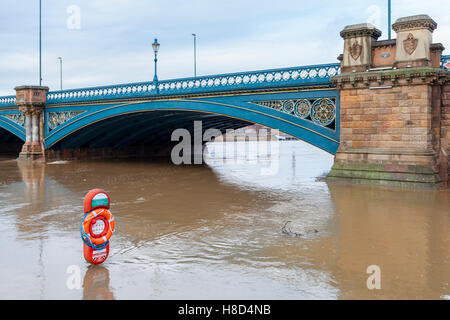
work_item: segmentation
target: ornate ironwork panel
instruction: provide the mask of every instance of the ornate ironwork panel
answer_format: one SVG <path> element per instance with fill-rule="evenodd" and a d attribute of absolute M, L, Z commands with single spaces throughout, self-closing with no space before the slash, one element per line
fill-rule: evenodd
<path fill-rule="evenodd" d="M 335 118 L 336 114 L 336 110 L 335 103 L 330 99 L 317 99 L 312 105 L 310 110 L 311 118 L 316 124 L 323 126 L 327 126 L 333 122 Z"/>
<path fill-rule="evenodd" d="M 334 123 L 336 118 L 336 102 L 334 98 L 320 98 L 316 99 L 292 99 L 280 100 L 258 101 L 252 101 L 252 103 L 269 108 L 307 120 L 324 127 L 335 129 Z"/>
<path fill-rule="evenodd" d="M 25 127 L 25 118 L 23 114 L 21 113 L 16 113 L 12 114 L 4 114 L 0 115 L 8 119 L 19 125 L 22 127 Z"/>
<path fill-rule="evenodd" d="M 85 111 L 59 111 L 57 112 L 49 112 L 47 115 L 47 126 L 49 131 L 51 131 L 61 125 L 83 113 Z"/>

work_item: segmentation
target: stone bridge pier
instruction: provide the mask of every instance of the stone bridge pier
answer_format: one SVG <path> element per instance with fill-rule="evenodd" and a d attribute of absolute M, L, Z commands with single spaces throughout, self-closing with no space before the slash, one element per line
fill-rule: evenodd
<path fill-rule="evenodd" d="M 332 169 L 328 176 L 328 180 L 346 180 L 403 186 L 438 187 L 447 186 L 449 178 L 450 116 L 450 79 L 449 72 L 440 68 L 441 53 L 444 49 L 442 44 L 432 42 L 432 34 L 438 25 L 427 14 L 398 19 L 392 27 L 397 34 L 397 39 L 378 41 L 381 32 L 370 24 L 362 24 L 347 26 L 341 33 L 344 43 L 344 52 L 339 58 L 341 62 L 341 74 L 331 78 L 340 95 L 341 132 L 340 143 Z"/>
<path fill-rule="evenodd" d="M 26 139 L 19 156 L 19 160 L 44 160 L 44 147 L 43 143 L 44 139 L 44 111 L 46 99 L 46 95 L 49 89 L 48 87 L 32 86 L 20 86 L 15 88 L 16 92 L 16 103 L 25 118 Z"/>

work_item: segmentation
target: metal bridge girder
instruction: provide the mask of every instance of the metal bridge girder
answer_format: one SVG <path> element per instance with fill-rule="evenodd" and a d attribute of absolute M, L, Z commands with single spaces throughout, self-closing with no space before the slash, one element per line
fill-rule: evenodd
<path fill-rule="evenodd" d="M 320 88 L 317 90 L 293 90 L 277 92 L 258 92 L 243 94 L 229 94 L 188 98 L 132 100 L 125 102 L 98 103 L 73 105 L 53 106 L 47 109 L 48 113 L 68 112 L 68 110 L 78 111 L 73 118 L 49 131 L 45 139 L 46 148 L 50 148 L 62 140 L 66 146 L 75 147 L 76 140 L 70 142 L 70 136 L 82 129 L 84 133 L 76 135 L 79 142 L 92 140 L 91 134 L 96 135 L 105 134 L 113 129 L 116 131 L 108 134 L 112 139 L 119 137 L 134 126 L 125 121 L 131 119 L 133 114 L 145 114 L 150 112 L 171 113 L 179 111 L 215 115 L 232 119 L 230 125 L 234 128 L 245 123 L 256 123 L 279 130 L 312 144 L 330 153 L 334 153 L 337 149 L 339 142 L 339 98 L 336 90 Z M 332 109 L 329 115 L 333 123 L 333 127 L 328 126 L 326 121 L 322 126 L 311 120 L 312 112 L 321 112 L 320 108 L 324 106 Z M 319 108 L 315 111 L 311 110 L 310 118 L 302 118 L 296 108 L 310 108 L 316 104 Z M 190 123 L 196 119 L 195 115 L 177 122 L 180 127 L 190 127 Z M 96 146 L 100 146 L 102 141 L 108 141 L 107 136 L 99 137 L 100 141 Z M 316 102 L 329 101 L 320 107 Z M 142 129 L 140 133 L 151 132 L 151 129 L 147 130 Z M 148 142 L 153 139 L 147 139 L 142 141 Z M 116 144 L 123 146 L 122 142 Z M 232 125 L 234 120 L 237 125 Z"/>

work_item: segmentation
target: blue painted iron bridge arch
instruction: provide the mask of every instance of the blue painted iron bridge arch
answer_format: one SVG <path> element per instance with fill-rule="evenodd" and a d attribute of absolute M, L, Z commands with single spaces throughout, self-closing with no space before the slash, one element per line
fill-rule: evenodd
<path fill-rule="evenodd" d="M 227 74 L 161 81 L 157 83 L 149 82 L 48 92 L 44 116 L 44 149 L 70 149 L 114 147 L 118 148 L 139 144 L 158 144 L 170 141 L 170 133 L 177 128 L 184 128 L 193 131 L 193 120 L 203 120 L 203 130 L 213 128 L 221 130 L 238 128 L 255 123 L 279 130 L 313 145 L 334 155 L 339 145 L 339 95 L 330 82 L 330 77 L 339 73 L 339 64 L 328 64 Z M 0 97 L 0 127 L 21 139 L 25 140 L 25 119 L 15 105 L 15 98 L 11 97 Z"/>

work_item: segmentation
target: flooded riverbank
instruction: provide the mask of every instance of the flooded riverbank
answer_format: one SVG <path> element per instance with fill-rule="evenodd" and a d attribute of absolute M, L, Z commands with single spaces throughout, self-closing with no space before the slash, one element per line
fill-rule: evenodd
<path fill-rule="evenodd" d="M 213 143 L 208 147 L 209 157 L 205 166 L 175 166 L 164 162 L 123 160 L 117 161 L 56 162 L 43 165 L 20 164 L 11 158 L 0 158 L 0 299 L 371 299 L 446 298 L 450 293 L 450 191 L 419 191 L 325 182 L 317 179 L 328 172 L 333 162 L 332 156 L 298 141 L 279 142 L 277 153 L 270 156 L 238 157 L 231 161 L 223 161 L 222 143 Z M 111 256 L 103 266 L 89 267 L 83 258 L 79 229 L 82 217 L 82 200 L 87 191 L 99 187 L 110 192 L 112 203 L 111 210 L 117 220 L 117 231 L 111 241 Z M 366 268 L 375 264 L 381 269 L 381 290 L 368 290 Z M 70 289 L 67 284 L 70 266 L 79 267 L 81 288 Z M 287 221 L 291 221 L 291 228 L 302 235 L 298 237 L 286 236 L 281 230 Z"/>

